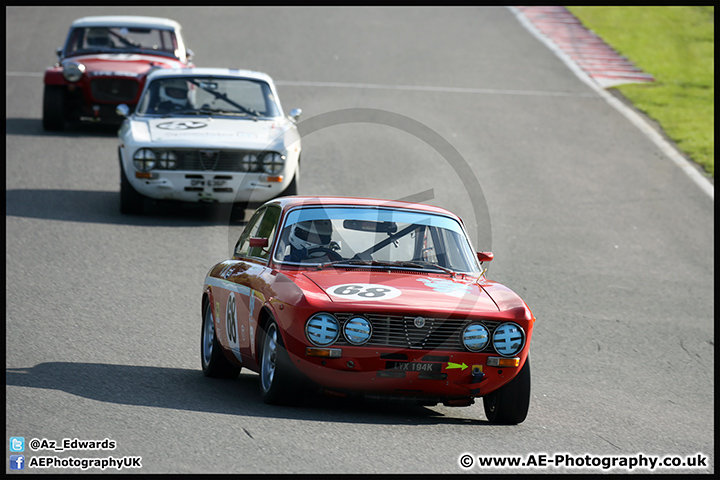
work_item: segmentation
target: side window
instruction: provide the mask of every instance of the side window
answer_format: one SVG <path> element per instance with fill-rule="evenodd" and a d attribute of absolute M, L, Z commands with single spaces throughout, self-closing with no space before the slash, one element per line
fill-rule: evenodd
<path fill-rule="evenodd" d="M 265 209 L 262 209 L 255 212 L 255 213 L 248 222 L 239 239 L 235 247 L 234 256 L 241 257 L 249 256 L 249 239 L 255 236 L 254 234 L 260 226 L 260 220 L 265 213 Z"/>
<path fill-rule="evenodd" d="M 437 263 L 438 260 L 435 245 L 434 237 L 431 233 L 431 227 L 424 226 L 417 230 L 415 241 L 416 241 L 414 259 L 421 260 L 433 263 Z"/>
<path fill-rule="evenodd" d="M 269 206 L 256 212 L 250 220 L 244 230 L 235 249 L 235 256 L 252 257 L 264 259 L 268 258 L 280 217 L 281 209 L 276 206 Z M 268 238 L 268 247 L 250 247 L 249 242 L 251 238 Z"/>
<path fill-rule="evenodd" d="M 267 259 L 271 249 L 281 212 L 280 208 L 275 206 L 269 206 L 266 210 L 264 215 L 256 231 L 250 237 L 268 238 L 268 246 L 264 248 L 260 247 L 251 247 L 249 250 L 249 256 L 265 259 Z"/>

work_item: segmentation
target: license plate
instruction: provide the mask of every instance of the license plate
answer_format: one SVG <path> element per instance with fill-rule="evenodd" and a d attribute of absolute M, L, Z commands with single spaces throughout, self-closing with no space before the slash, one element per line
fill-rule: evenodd
<path fill-rule="evenodd" d="M 218 187 L 225 186 L 227 182 L 226 180 L 207 180 L 193 179 L 189 182 L 191 186 L 203 186 Z"/>
<path fill-rule="evenodd" d="M 389 370 L 413 371 L 420 372 L 429 372 L 440 373 L 442 369 L 442 363 L 409 362 L 388 361 L 386 364 L 386 369 Z"/>

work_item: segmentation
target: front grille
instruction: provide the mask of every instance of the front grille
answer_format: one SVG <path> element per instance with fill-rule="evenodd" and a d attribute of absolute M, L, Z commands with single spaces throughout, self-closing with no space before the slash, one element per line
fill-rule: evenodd
<path fill-rule="evenodd" d="M 91 81 L 91 89 L 93 97 L 96 101 L 113 102 L 119 103 L 126 102 L 133 102 L 138 94 L 139 84 L 136 80 L 124 78 L 99 78 Z"/>
<path fill-rule="evenodd" d="M 260 173 L 264 172 L 262 165 L 262 160 L 263 156 L 271 152 L 263 152 L 243 150 L 199 149 L 152 149 L 158 159 L 165 152 L 173 152 L 177 159 L 177 170 L 188 171 L 207 171 L 240 172 Z"/>
<path fill-rule="evenodd" d="M 423 317 L 424 325 L 418 327 L 415 321 L 418 316 L 385 315 L 377 314 L 364 314 L 363 316 L 369 320 L 372 326 L 372 336 L 364 346 L 383 346 L 387 347 L 432 350 L 466 351 L 462 344 L 461 335 L 463 329 L 472 319 L 447 319 Z M 346 321 L 357 314 L 345 313 L 334 314 L 340 323 L 341 332 Z M 489 332 L 490 336 L 499 325 L 498 321 L 481 320 Z M 334 345 L 351 345 L 342 335 Z M 489 342 L 483 352 L 492 350 L 492 342 Z"/>

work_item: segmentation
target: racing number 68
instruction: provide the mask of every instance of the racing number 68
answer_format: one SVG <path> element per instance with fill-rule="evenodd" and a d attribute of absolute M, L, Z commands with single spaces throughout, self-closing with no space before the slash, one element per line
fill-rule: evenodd
<path fill-rule="evenodd" d="M 386 293 L 391 291 L 391 289 L 382 287 L 366 287 L 359 285 L 345 285 L 335 289 L 333 293 L 337 295 L 356 295 L 361 297 L 370 298 L 381 297 L 385 295 Z"/>

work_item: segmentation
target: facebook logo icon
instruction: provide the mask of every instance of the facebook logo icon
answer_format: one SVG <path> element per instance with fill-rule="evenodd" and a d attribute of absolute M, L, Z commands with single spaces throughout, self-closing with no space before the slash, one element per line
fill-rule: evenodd
<path fill-rule="evenodd" d="M 11 455 L 10 458 L 10 469 L 13 470 L 24 470 L 24 455 Z"/>

